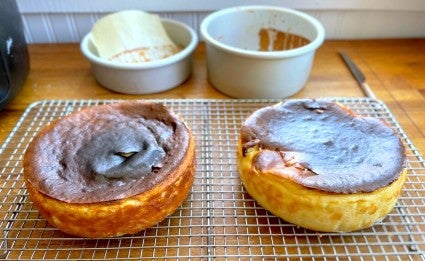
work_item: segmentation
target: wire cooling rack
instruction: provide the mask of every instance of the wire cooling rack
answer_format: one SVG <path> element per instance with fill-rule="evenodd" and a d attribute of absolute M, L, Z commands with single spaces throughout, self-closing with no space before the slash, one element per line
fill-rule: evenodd
<path fill-rule="evenodd" d="M 139 233 L 122 237 L 91 240 L 69 236 L 50 226 L 42 217 L 29 199 L 22 178 L 22 159 L 27 145 L 39 130 L 54 120 L 85 107 L 114 102 L 110 100 L 82 100 L 43 101 L 32 104 L 25 112 L 0 149 L 0 212 L 1 218 L 0 259 L 13 260 L 112 260 L 167 259 L 224 260 L 269 259 L 346 260 L 425 260 L 425 165 L 424 161 L 385 105 L 378 101 L 365 98 L 335 98 L 334 100 L 344 104 L 361 115 L 374 116 L 385 120 L 399 133 L 407 149 L 408 167 L 408 178 L 398 204 L 385 220 L 370 228 L 350 233 L 319 233 L 294 226 L 274 216 L 259 206 L 246 192 L 240 182 L 235 165 L 236 143 L 241 122 L 255 109 L 278 102 L 277 100 L 158 100 L 182 116 L 193 131 L 197 148 L 197 165 L 195 181 L 190 195 L 176 212 L 155 226 Z"/>

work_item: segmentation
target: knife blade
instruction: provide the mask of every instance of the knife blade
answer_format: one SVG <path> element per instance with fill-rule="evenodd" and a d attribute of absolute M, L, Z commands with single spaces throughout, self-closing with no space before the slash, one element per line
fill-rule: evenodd
<path fill-rule="evenodd" d="M 359 85 L 366 96 L 373 99 L 376 99 L 376 97 L 370 88 L 366 81 L 366 78 L 363 73 L 360 69 L 351 59 L 345 52 L 341 51 L 339 53 L 345 63 L 356 80 L 358 84 Z"/>

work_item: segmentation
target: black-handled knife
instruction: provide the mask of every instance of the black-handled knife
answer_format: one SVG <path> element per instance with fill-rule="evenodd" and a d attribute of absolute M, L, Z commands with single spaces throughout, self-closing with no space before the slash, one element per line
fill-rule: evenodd
<path fill-rule="evenodd" d="M 342 58 L 347 66 L 359 85 L 362 89 L 366 96 L 373 99 L 376 99 L 376 97 L 366 82 L 366 78 L 362 72 L 358 67 L 351 59 L 349 56 L 342 51 L 338 52 Z"/>

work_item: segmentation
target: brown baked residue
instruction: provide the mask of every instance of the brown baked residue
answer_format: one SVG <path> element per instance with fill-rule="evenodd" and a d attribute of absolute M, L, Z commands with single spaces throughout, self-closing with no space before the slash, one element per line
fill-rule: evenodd
<path fill-rule="evenodd" d="M 259 32 L 259 51 L 277 51 L 288 50 L 298 48 L 308 44 L 311 42 L 307 39 L 299 35 L 286 32 L 283 32 L 273 28 L 262 28 Z"/>

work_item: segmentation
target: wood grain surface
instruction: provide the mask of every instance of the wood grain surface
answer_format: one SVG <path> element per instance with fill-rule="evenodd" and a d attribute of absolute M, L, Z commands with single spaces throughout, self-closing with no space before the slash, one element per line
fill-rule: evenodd
<path fill-rule="evenodd" d="M 368 83 L 378 99 L 384 102 L 388 107 L 421 154 L 425 155 L 425 39 L 387 39 L 383 40 L 362 40 L 326 41 L 317 51 L 310 78 L 304 89 L 292 97 L 295 98 L 307 97 L 311 98 L 324 97 L 360 97 L 365 96 L 338 54 L 342 50 L 346 52 L 365 74 Z M 130 95 L 115 93 L 104 88 L 96 82 L 91 72 L 90 64 L 82 55 L 77 44 L 35 44 L 29 45 L 30 60 L 30 72 L 25 84 L 17 96 L 0 114 L 0 142 L 3 142 L 26 108 L 32 103 L 39 100 L 51 99 L 133 99 L 168 98 L 172 99 L 197 98 L 209 98 L 228 99 L 229 97 L 219 92 L 208 83 L 207 76 L 204 44 L 200 43 L 194 55 L 194 71 L 190 79 L 174 89 L 161 93 L 145 95 Z"/>

